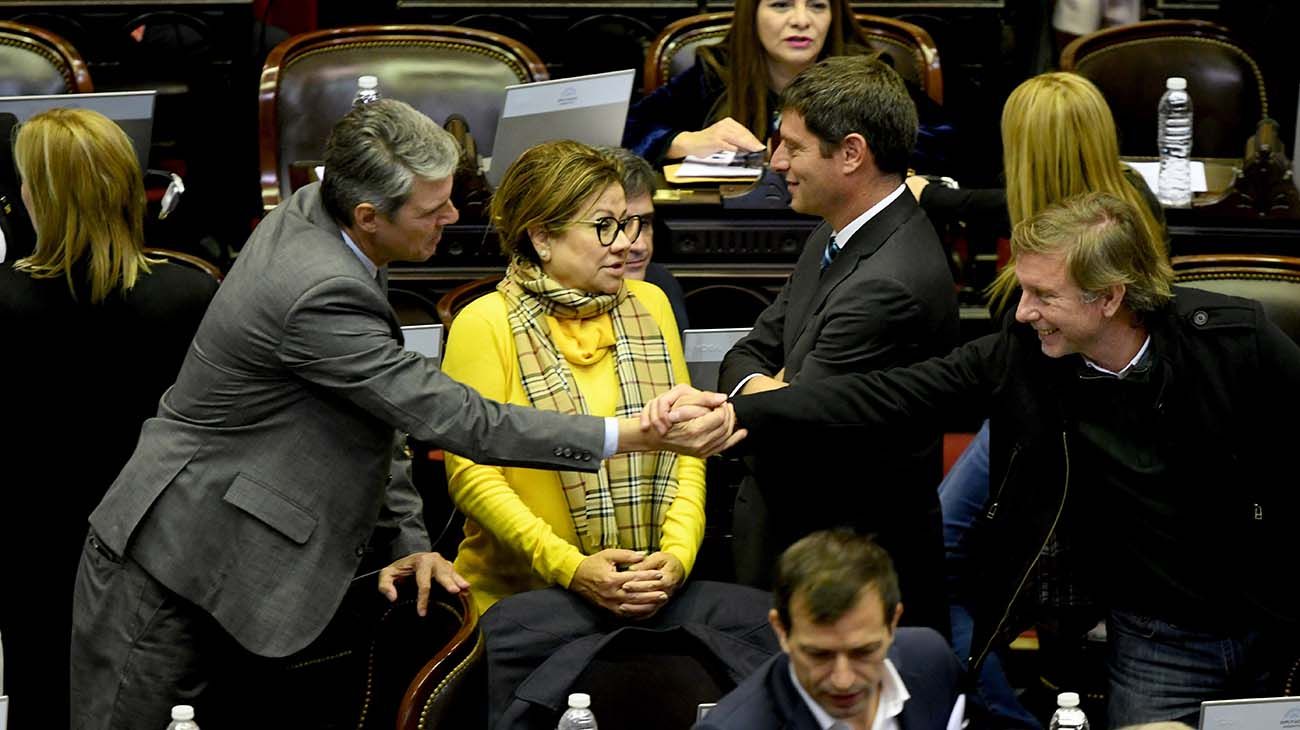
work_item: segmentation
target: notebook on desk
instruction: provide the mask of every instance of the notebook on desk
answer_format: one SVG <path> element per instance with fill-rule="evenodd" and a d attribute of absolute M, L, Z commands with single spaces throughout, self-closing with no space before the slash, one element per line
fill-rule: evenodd
<path fill-rule="evenodd" d="M 620 145 L 628 110 L 635 71 L 628 69 L 584 76 L 507 86 L 504 104 L 492 147 L 492 156 L 484 160 L 486 177 L 493 189 L 499 185 L 508 167 L 528 148 L 545 141 L 568 139 L 591 145 Z"/>
<path fill-rule="evenodd" d="M 14 114 L 20 123 L 44 111 L 55 108 L 83 108 L 97 111 L 117 123 L 129 137 L 136 152 L 142 170 L 146 168 L 150 151 L 156 91 L 152 90 L 135 91 L 21 96 L 0 96 L 0 113 L 8 112 Z"/>
<path fill-rule="evenodd" d="M 718 386 L 718 377 L 721 361 L 734 344 L 751 331 L 751 327 L 728 328 L 688 329 L 683 332 L 683 351 L 693 387 L 705 390 L 716 390 Z"/>
<path fill-rule="evenodd" d="M 1300 730 L 1300 697 L 1276 697 L 1202 702 L 1200 715 L 1199 730 Z"/>

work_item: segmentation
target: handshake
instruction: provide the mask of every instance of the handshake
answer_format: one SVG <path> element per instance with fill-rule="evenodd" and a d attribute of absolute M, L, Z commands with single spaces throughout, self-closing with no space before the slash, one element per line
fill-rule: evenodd
<path fill-rule="evenodd" d="M 736 430 L 734 410 L 724 394 L 695 390 L 688 385 L 679 385 L 647 403 L 639 419 L 631 418 L 621 419 L 619 431 L 619 452 L 664 450 L 704 458 L 728 449 L 748 435 L 744 429 Z"/>

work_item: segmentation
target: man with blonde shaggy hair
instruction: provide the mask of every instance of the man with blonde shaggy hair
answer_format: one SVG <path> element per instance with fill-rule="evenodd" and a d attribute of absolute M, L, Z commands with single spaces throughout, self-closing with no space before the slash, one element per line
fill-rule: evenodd
<path fill-rule="evenodd" d="M 971 570 L 957 580 L 956 597 L 974 616 L 971 669 L 975 672 L 993 645 L 1021 628 L 1012 617 L 1033 618 L 1016 605 L 1033 601 L 1038 591 L 1026 590 L 1043 549 L 1055 540 L 1060 571 L 1096 596 L 1109 627 L 1110 659 L 1109 720 L 1116 725 L 1167 720 L 1195 723 L 1202 700 L 1276 694 L 1273 653 L 1300 634 L 1300 583 L 1276 567 L 1278 557 L 1294 554 L 1293 524 L 1300 507 L 1292 459 L 1298 435 L 1292 415 L 1300 410 L 1300 348 L 1266 317 L 1258 302 L 1172 285 L 1172 273 L 1145 234 L 1130 203 L 1095 192 L 1052 206 L 1015 227 L 1012 264 L 1024 292 L 999 333 L 973 341 L 943 356 L 907 368 L 834 377 L 733 400 L 738 426 L 746 428 L 755 451 L 832 428 L 865 427 L 868 436 L 938 422 L 944 418 L 989 416 L 992 495 L 966 541 Z M 669 421 L 693 410 L 679 406 Z"/>

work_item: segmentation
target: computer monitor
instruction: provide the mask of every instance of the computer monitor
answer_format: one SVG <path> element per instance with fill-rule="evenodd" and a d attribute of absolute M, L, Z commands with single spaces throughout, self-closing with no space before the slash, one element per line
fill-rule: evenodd
<path fill-rule="evenodd" d="M 592 145 L 620 145 L 623 134 L 635 72 L 628 69 L 577 77 L 507 86 L 501 117 L 497 127 L 490 160 L 485 160 L 487 180 L 494 188 L 499 185 L 508 167 L 528 148 L 545 141 L 568 139 Z"/>
<path fill-rule="evenodd" d="M 440 362 L 443 333 L 443 326 L 439 324 L 420 324 L 401 326 L 405 343 L 405 349 Z"/>
<path fill-rule="evenodd" d="M 734 344 L 751 331 L 751 327 L 728 328 L 688 329 L 683 332 L 683 349 L 692 384 L 696 388 L 707 390 L 716 390 L 718 386 L 718 375 L 721 361 Z"/>
<path fill-rule="evenodd" d="M 1199 730 L 1234 730 L 1295 729 L 1300 728 L 1300 697 L 1265 698 L 1209 701 L 1201 702 Z"/>
<path fill-rule="evenodd" d="M 151 139 L 156 91 L 152 90 L 21 96 L 0 96 L 0 113 L 8 112 L 14 114 L 20 123 L 39 113 L 55 108 L 84 108 L 94 110 L 115 121 L 126 133 L 131 140 L 142 170 L 147 168 Z"/>

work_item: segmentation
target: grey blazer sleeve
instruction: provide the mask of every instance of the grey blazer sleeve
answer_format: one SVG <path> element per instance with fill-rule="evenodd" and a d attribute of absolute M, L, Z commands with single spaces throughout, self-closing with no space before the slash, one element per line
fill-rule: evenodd
<path fill-rule="evenodd" d="M 379 289 L 350 276 L 334 276 L 306 290 L 287 312 L 283 339 L 276 351 L 284 365 L 308 382 L 353 403 L 401 431 L 484 464 L 592 471 L 598 469 L 604 445 L 604 420 L 595 417 L 564 415 L 496 403 L 444 375 L 429 359 L 402 350 L 384 313 L 388 309 Z"/>

